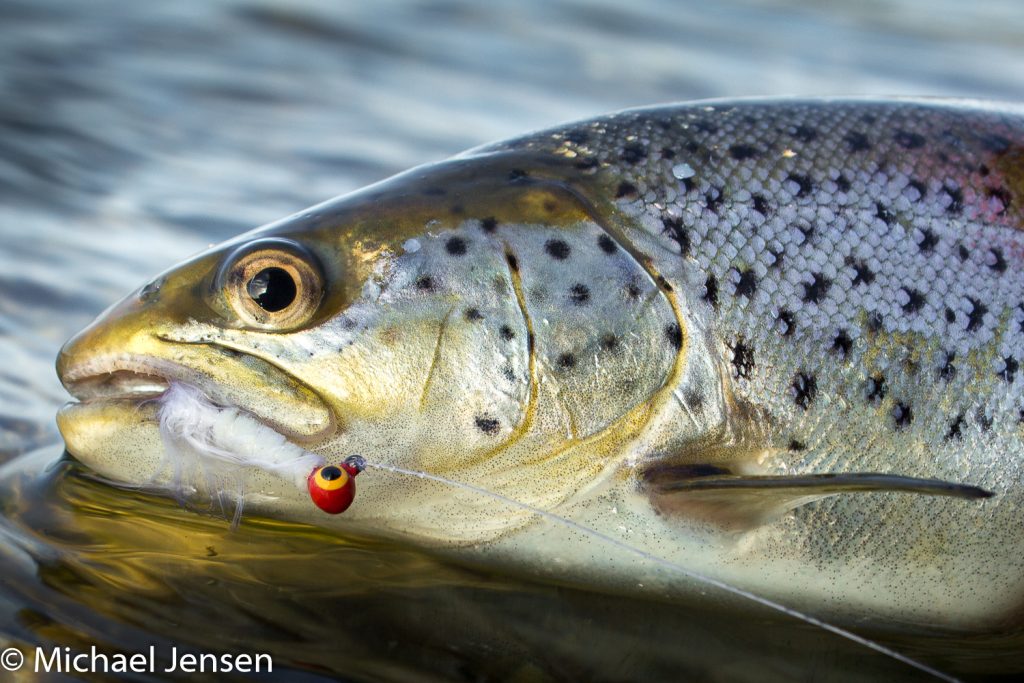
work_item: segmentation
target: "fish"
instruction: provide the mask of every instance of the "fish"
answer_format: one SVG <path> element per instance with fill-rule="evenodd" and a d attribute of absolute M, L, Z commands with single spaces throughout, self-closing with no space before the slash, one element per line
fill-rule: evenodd
<path fill-rule="evenodd" d="M 394 539 L 458 556 L 522 567 L 533 575 L 651 595 L 707 589 L 666 569 L 666 563 L 841 622 L 912 624 L 977 632 L 1018 624 L 1024 590 L 1024 268 L 1024 108 L 1014 104 L 922 99 L 742 99 L 705 101 L 628 110 L 491 144 L 404 173 L 236 237 L 169 269 L 117 303 L 64 346 L 56 363 L 60 380 L 75 399 L 59 411 L 58 424 L 70 454 L 109 481 L 182 496 L 228 499 L 257 514 Z M 358 455 L 368 463 L 356 499 L 344 515 L 329 516 L 312 504 L 303 486 L 316 464 L 338 464 Z M 616 544 L 664 562 L 641 570 Z"/>

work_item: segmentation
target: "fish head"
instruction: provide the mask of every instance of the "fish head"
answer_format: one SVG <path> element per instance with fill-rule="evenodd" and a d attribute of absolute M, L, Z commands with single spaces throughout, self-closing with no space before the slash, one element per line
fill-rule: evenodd
<path fill-rule="evenodd" d="M 558 336 L 545 326 L 561 324 L 579 338 L 591 337 L 584 317 L 550 321 L 530 312 L 540 294 L 517 259 L 525 258 L 524 233 L 543 251 L 553 234 L 584 235 L 597 256 L 607 257 L 595 238 L 602 233 L 582 201 L 554 180 L 517 173 L 512 161 L 489 161 L 482 176 L 480 160 L 461 159 L 414 171 L 235 238 L 174 267 L 113 306 L 61 349 L 57 373 L 75 398 L 57 418 L 69 452 L 107 478 L 132 485 L 151 484 L 175 466 L 159 421 L 161 398 L 174 382 L 193 386 L 217 407 L 231 407 L 296 447 L 334 463 L 358 453 L 369 461 L 463 481 L 537 505 L 563 499 L 602 469 L 618 438 L 592 439 L 585 454 L 573 449 L 579 439 L 602 431 L 622 413 L 612 400 L 608 415 L 589 427 L 571 424 L 586 408 L 564 406 L 581 397 L 557 397 L 567 355 L 556 351 Z M 429 482 L 363 476 L 359 501 L 346 518 L 376 514 L 407 530 L 424 521 L 424 505 L 452 505 L 453 489 Z M 252 462 L 241 466 L 244 497 L 275 514 L 316 518 L 305 491 Z M 477 520 L 467 539 L 512 523 L 506 508 L 460 517 Z M 583 316 L 579 291 L 566 297 L 566 315 Z M 256 447 L 268 435 L 249 424 Z M 478 495 L 467 509 L 485 504 Z M 433 527 L 429 533 L 459 536 Z"/>

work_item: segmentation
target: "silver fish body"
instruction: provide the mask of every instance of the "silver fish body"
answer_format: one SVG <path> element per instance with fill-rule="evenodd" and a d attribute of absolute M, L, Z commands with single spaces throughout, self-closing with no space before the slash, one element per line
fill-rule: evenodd
<path fill-rule="evenodd" d="M 1024 112 L 1014 107 L 945 102 L 783 101 L 712 102 L 629 111 L 470 151 L 448 162 L 413 171 L 238 238 L 163 276 L 160 293 L 136 294 L 65 348 L 58 368 L 75 395 L 101 372 L 137 372 L 190 381 L 221 403 L 240 406 L 307 448 L 337 461 L 357 451 L 369 459 L 462 481 L 567 517 L 663 558 L 811 610 L 976 627 L 1014 619 L 1024 594 L 1024 535 L 1021 531 L 1024 391 Z M 428 482 L 362 476 L 359 500 L 338 524 L 435 543 L 590 580 L 636 586 L 635 568 L 563 530 L 554 531 L 535 515 Z M 308 250 L 323 272 L 322 296 L 299 325 L 236 321 L 218 291 L 242 249 L 266 239 L 287 239 Z M 64 412 L 61 425 L 73 453 L 113 477 L 135 482 L 158 466 L 127 454 L 159 447 L 153 428 L 104 413 L 102 431 L 84 406 Z M 807 477 L 829 473 L 877 473 L 973 484 L 996 494 L 982 503 L 890 489 L 834 490 Z M 327 523 L 299 497 L 276 490 L 256 504 L 276 514 Z M 755 482 L 754 489 L 697 490 L 705 480 Z M 765 487 L 789 480 L 810 483 L 808 489 Z M 224 378 L 245 371 L 245 382 L 227 387 Z"/>

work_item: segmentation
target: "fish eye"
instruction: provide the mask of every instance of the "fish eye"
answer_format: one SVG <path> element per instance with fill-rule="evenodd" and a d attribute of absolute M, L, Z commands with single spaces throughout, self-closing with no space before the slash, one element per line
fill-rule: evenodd
<path fill-rule="evenodd" d="M 324 289 L 322 270 L 314 256 L 295 241 L 274 238 L 257 240 L 241 247 L 229 255 L 222 264 L 217 276 L 215 286 L 226 298 L 230 308 L 245 325 L 264 329 L 289 330 L 308 322 L 318 308 Z"/>
<path fill-rule="evenodd" d="M 284 269 L 277 267 L 271 267 L 260 270 L 247 284 L 247 291 L 249 295 L 260 307 L 269 312 L 278 312 L 288 307 L 295 300 L 297 293 L 297 286 L 291 275 Z"/>

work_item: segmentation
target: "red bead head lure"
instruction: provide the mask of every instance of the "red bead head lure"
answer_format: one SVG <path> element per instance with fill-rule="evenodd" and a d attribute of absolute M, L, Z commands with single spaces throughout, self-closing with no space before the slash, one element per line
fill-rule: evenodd
<path fill-rule="evenodd" d="M 315 505 L 329 514 L 338 514 L 345 511 L 353 502 L 356 490 L 355 478 L 365 467 L 365 460 L 359 455 L 348 457 L 341 465 L 325 465 L 314 468 L 307 478 L 307 485 L 310 496 Z"/>

